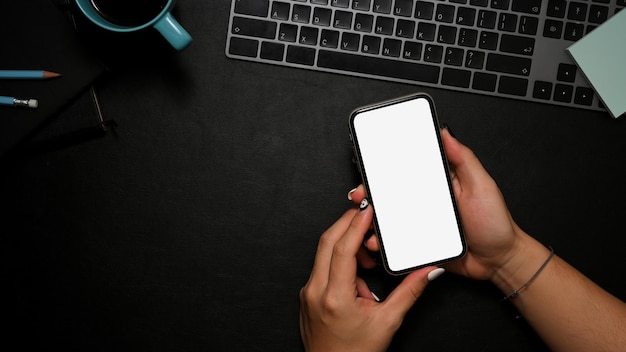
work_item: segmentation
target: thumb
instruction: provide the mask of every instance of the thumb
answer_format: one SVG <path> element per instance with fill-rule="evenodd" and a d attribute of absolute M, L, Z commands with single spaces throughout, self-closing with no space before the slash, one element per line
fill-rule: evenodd
<path fill-rule="evenodd" d="M 421 295 L 428 284 L 430 282 L 442 274 L 446 269 L 430 266 L 415 271 L 406 276 L 402 282 L 395 288 L 387 298 L 384 303 L 391 314 L 399 314 L 398 318 L 402 319 L 407 312 Z"/>

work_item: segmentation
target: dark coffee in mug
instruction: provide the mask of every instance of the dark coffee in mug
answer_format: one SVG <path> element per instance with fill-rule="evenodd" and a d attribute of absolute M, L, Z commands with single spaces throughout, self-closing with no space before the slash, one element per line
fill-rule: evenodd
<path fill-rule="evenodd" d="M 116 25 L 128 27 L 135 27 L 143 25 L 147 23 L 159 15 L 164 8 L 168 4 L 169 0 L 90 0 L 93 7 L 102 17 L 111 23 Z"/>

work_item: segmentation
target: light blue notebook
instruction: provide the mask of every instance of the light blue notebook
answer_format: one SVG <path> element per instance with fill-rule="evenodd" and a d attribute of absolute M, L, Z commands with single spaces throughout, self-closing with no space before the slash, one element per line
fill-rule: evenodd
<path fill-rule="evenodd" d="M 568 51 L 609 111 L 614 118 L 626 116 L 626 10 L 622 10 L 612 17 L 606 22 L 569 47 Z"/>

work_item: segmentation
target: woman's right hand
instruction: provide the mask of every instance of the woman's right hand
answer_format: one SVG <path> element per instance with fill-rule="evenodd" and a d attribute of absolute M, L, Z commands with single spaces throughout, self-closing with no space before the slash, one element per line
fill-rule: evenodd
<path fill-rule="evenodd" d="M 497 185 L 471 150 L 460 142 L 450 134 L 449 130 L 444 128 L 441 133 L 445 150 L 450 166 L 450 175 L 468 246 L 468 252 L 462 259 L 445 265 L 446 270 L 460 274 L 470 278 L 483 280 L 492 279 L 495 273 L 512 259 L 515 254 L 519 253 L 525 234 L 514 222 L 509 212 L 503 197 Z M 365 195 L 365 188 L 361 185 L 350 193 L 351 200 L 358 204 Z M 379 249 L 376 236 L 372 236 L 366 243 L 369 250 L 375 251 Z"/>

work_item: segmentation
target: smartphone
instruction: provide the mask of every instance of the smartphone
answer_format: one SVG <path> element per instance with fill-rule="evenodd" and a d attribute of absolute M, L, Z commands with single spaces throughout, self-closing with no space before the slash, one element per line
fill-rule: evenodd
<path fill-rule="evenodd" d="M 360 108 L 352 113 L 349 120 L 350 134 L 354 147 L 357 161 L 369 201 L 374 210 L 374 228 L 379 241 L 385 269 L 391 274 L 400 275 L 425 266 L 440 264 L 461 258 L 466 253 L 466 245 L 450 177 L 448 165 L 440 134 L 440 130 L 432 98 L 420 93 Z"/>

